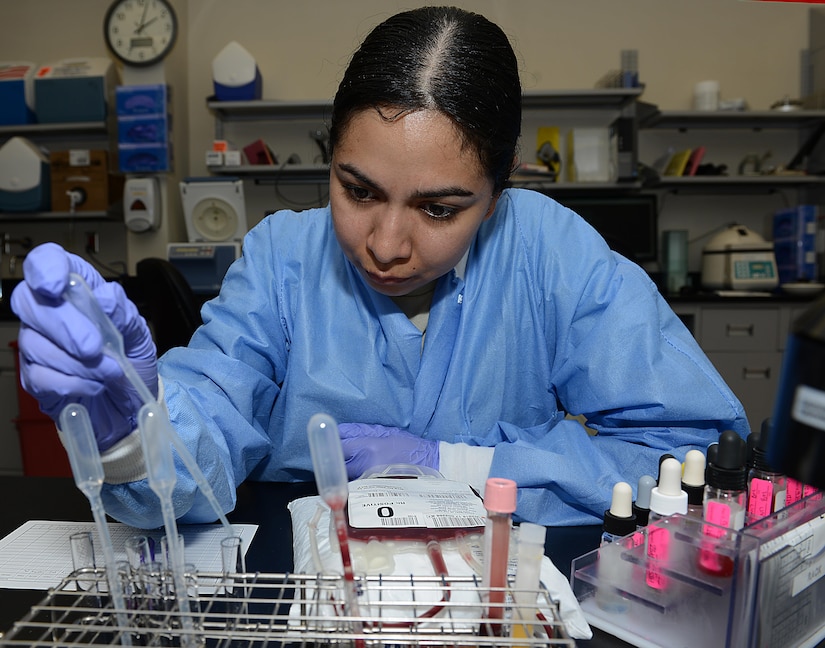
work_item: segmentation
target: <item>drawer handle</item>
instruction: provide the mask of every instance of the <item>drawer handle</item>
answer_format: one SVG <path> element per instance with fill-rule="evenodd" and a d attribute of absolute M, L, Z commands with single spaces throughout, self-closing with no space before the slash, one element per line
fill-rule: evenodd
<path fill-rule="evenodd" d="M 744 367 L 743 370 L 743 379 L 748 380 L 761 379 L 766 380 L 770 380 L 771 375 L 771 371 L 770 366 L 762 369 L 755 369 Z"/>
<path fill-rule="evenodd" d="M 726 335 L 729 337 L 753 337 L 754 331 L 754 325 L 736 325 L 728 324 L 726 327 Z"/>

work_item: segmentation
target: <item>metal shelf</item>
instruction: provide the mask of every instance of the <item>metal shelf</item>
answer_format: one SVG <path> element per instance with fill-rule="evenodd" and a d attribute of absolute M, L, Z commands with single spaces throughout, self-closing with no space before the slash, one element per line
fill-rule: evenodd
<path fill-rule="evenodd" d="M 660 111 L 655 106 L 639 103 L 640 129 L 675 129 L 679 130 L 700 129 L 748 129 L 752 130 L 775 129 L 801 129 L 816 126 L 825 120 L 825 110 L 773 111 Z"/>
<path fill-rule="evenodd" d="M 323 100 L 295 101 L 261 100 L 239 101 L 218 101 L 211 98 L 207 100 L 207 108 L 212 111 L 217 119 L 224 121 L 266 121 L 329 118 L 332 107 L 331 101 Z"/>
<path fill-rule="evenodd" d="M 511 186 L 519 188 L 526 188 L 547 193 L 581 193 L 597 191 L 602 192 L 637 192 L 642 186 L 640 182 L 554 182 L 541 177 L 513 176 L 510 181 Z"/>
<path fill-rule="evenodd" d="M 733 176 L 664 176 L 650 185 L 652 187 L 701 187 L 724 186 L 749 186 L 756 187 L 763 186 L 774 187 L 778 186 L 783 187 L 809 186 L 825 184 L 825 176 L 793 175 L 757 175 L 753 176 L 741 175 Z"/>
<path fill-rule="evenodd" d="M 333 103 L 329 100 L 285 101 L 274 100 L 219 101 L 209 98 L 206 106 L 221 121 L 259 121 L 293 119 L 329 119 Z M 637 88 L 527 91 L 522 95 L 522 104 L 525 109 L 597 108 L 622 107 L 633 101 L 642 94 L 644 88 Z"/>
<path fill-rule="evenodd" d="M 209 166 L 208 171 L 216 175 L 229 176 L 236 176 L 261 181 L 277 182 L 279 180 L 287 180 L 293 184 L 323 184 L 329 182 L 329 166 L 321 164 L 281 164 L 279 165 L 251 165 L 229 166 Z"/>
<path fill-rule="evenodd" d="M 84 134 L 98 134 L 102 135 L 106 134 L 108 130 L 106 122 L 102 121 L 96 121 L 94 122 L 52 123 L 44 124 L 26 124 L 0 127 L 0 137 L 45 135 L 54 136 Z"/>
<path fill-rule="evenodd" d="M 92 211 L 64 212 L 4 212 L 0 211 L 0 221 L 22 221 L 22 220 L 43 222 L 50 221 L 77 220 L 116 220 L 120 215 L 120 209 L 115 209 L 108 211 Z"/>
<path fill-rule="evenodd" d="M 531 91 L 524 92 L 522 96 L 522 109 L 604 108 L 621 108 L 636 100 L 644 90 L 643 86 L 633 88 L 620 88 L 573 90 L 553 90 Z"/>

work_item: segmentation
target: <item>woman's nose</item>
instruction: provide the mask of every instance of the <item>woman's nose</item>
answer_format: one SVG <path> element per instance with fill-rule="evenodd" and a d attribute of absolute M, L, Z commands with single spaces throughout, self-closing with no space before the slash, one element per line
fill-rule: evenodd
<path fill-rule="evenodd" d="M 388 209 L 377 218 L 373 228 L 367 240 L 367 246 L 377 262 L 387 264 L 402 259 L 410 258 L 411 250 L 411 217 L 399 210 Z"/>

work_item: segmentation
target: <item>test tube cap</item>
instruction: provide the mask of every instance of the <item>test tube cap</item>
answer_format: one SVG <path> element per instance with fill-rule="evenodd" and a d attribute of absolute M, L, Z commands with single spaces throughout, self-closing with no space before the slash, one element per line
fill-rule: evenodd
<path fill-rule="evenodd" d="M 506 514 L 513 513 L 516 509 L 517 495 L 517 485 L 513 480 L 496 477 L 487 479 L 485 487 L 484 500 L 484 506 L 487 511 Z"/>

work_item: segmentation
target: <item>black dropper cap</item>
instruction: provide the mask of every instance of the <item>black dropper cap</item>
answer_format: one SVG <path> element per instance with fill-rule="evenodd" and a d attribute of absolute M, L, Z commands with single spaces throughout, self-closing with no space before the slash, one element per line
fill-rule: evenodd
<path fill-rule="evenodd" d="M 726 430 L 720 435 L 717 449 L 712 464 L 709 460 L 707 467 L 707 485 L 721 490 L 738 491 L 746 491 L 747 483 L 746 442 L 733 430 Z"/>
<path fill-rule="evenodd" d="M 707 447 L 706 454 L 706 461 L 705 480 L 707 484 L 707 476 L 709 468 L 711 464 L 715 463 L 718 452 L 718 441 L 712 443 Z"/>
<path fill-rule="evenodd" d="M 603 531 L 617 537 L 623 537 L 636 530 L 637 524 L 636 517 L 632 510 L 632 490 L 630 485 L 625 482 L 618 482 L 614 487 L 612 493 L 611 508 L 605 511 L 603 521 Z"/>
<path fill-rule="evenodd" d="M 760 431 L 752 431 L 749 435 L 747 440 L 748 456 L 748 465 L 752 468 L 763 472 L 774 473 L 778 472 L 768 464 L 766 455 L 769 440 L 772 429 L 772 422 L 769 417 L 762 422 Z"/>

